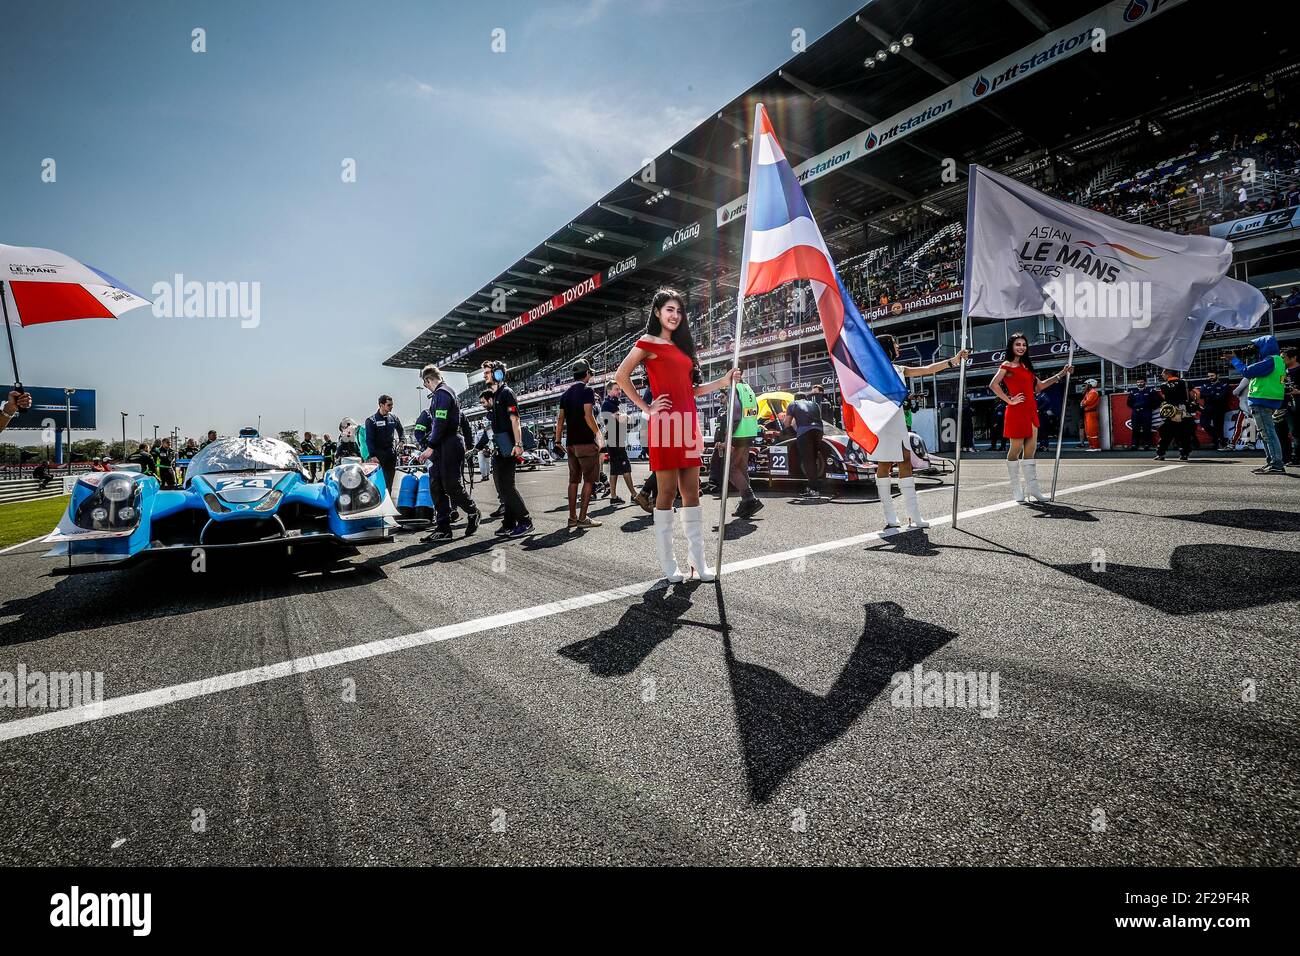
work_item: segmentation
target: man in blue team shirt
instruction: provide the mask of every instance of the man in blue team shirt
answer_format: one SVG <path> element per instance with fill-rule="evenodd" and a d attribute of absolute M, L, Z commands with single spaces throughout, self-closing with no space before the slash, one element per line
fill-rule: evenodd
<path fill-rule="evenodd" d="M 1158 391 L 1148 386 L 1145 377 L 1138 379 L 1135 387 L 1130 389 L 1126 400 L 1130 413 L 1133 449 L 1150 450 L 1152 439 L 1153 412 L 1160 403 Z"/>
<path fill-rule="evenodd" d="M 795 431 L 795 446 L 798 451 L 802 472 L 807 482 L 807 488 L 802 497 L 816 499 L 821 497 L 819 471 L 823 430 L 820 409 L 804 392 L 798 392 L 786 410 L 787 425 Z"/>
<path fill-rule="evenodd" d="M 1208 371 L 1206 383 L 1200 386 L 1199 393 L 1201 409 L 1200 424 L 1210 436 L 1213 448 L 1222 449 L 1226 447 L 1226 440 L 1224 436 L 1224 419 L 1231 388 L 1228 383 L 1220 379 L 1216 371 Z"/>
<path fill-rule="evenodd" d="M 420 461 L 429 463 L 429 485 L 436 512 L 436 528 L 423 540 L 433 542 L 451 540 L 451 507 L 463 508 L 467 516 L 466 536 L 475 534 L 480 521 L 480 513 L 461 482 L 465 449 L 461 426 L 462 417 L 455 392 L 443 380 L 440 370 L 430 363 L 421 370 L 421 379 L 432 394 L 429 411 L 431 422 L 425 450 L 420 454 Z"/>
<path fill-rule="evenodd" d="M 386 486 L 391 494 L 397 463 L 397 450 L 404 435 L 403 425 L 392 413 L 394 403 L 391 396 L 384 394 L 379 397 L 377 412 L 365 420 L 364 428 L 365 446 L 371 459 L 379 464 L 384 475 Z"/>

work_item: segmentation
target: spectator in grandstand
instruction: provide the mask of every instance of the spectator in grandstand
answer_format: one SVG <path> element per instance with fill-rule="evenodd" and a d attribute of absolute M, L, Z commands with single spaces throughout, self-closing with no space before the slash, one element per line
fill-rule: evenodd
<path fill-rule="evenodd" d="M 1255 474 L 1286 474 L 1284 457 L 1274 420 L 1274 413 L 1285 406 L 1285 382 L 1287 378 L 1287 369 L 1275 336 L 1265 335 L 1252 339 L 1252 346 L 1259 359 L 1248 365 L 1233 350 L 1224 354 L 1235 370 L 1249 380 L 1248 399 L 1257 434 L 1263 440 L 1266 459 L 1265 466 L 1255 470 Z"/>
<path fill-rule="evenodd" d="M 1289 307 L 1300 306 L 1300 286 L 1293 286 L 1291 289 L 1289 294 L 1285 301 L 1284 306 Z"/>
<path fill-rule="evenodd" d="M 589 362 L 585 359 L 578 359 L 573 368 L 573 382 L 560 399 L 555 428 L 556 445 L 563 443 L 568 460 L 569 478 L 567 497 L 569 509 L 568 524 L 569 529 L 599 527 L 601 522 L 588 518 L 588 509 L 600 470 L 601 449 L 604 439 L 594 413 L 596 397 L 589 384 L 592 373 Z M 581 484 L 581 503 L 579 508 L 579 484 Z"/>
<path fill-rule="evenodd" d="M 0 431 L 2 431 L 24 410 L 30 409 L 32 402 L 32 395 L 24 391 L 10 390 L 4 402 L 0 407 Z"/>
<path fill-rule="evenodd" d="M 901 527 L 892 497 L 892 470 L 896 465 L 899 475 L 899 485 L 912 528 L 923 529 L 929 527 L 920 512 L 912 470 L 911 455 L 907 431 L 901 415 L 894 415 L 878 434 L 877 448 L 867 456 L 877 465 L 876 486 L 885 519 L 883 535 L 897 534 Z M 943 369 L 959 367 L 970 352 L 964 348 L 950 358 L 921 367 L 893 365 L 894 370 L 904 384 L 908 378 L 934 374 Z M 892 335 L 882 334 L 876 337 L 890 362 L 897 362 L 900 352 L 896 341 Z"/>
<path fill-rule="evenodd" d="M 1201 410 L 1200 423 L 1210 437 L 1212 450 L 1225 448 L 1226 441 L 1224 435 L 1224 420 L 1231 388 L 1227 382 L 1220 379 L 1216 371 L 1207 371 L 1207 381 L 1197 389 L 1199 403 Z"/>
<path fill-rule="evenodd" d="M 1160 427 L 1160 438 L 1154 460 L 1164 461 L 1168 448 L 1176 441 L 1180 449 L 1180 462 L 1189 460 L 1192 432 L 1195 425 L 1191 409 L 1191 397 L 1187 386 L 1178 370 L 1170 369 L 1165 372 L 1165 383 L 1160 389 L 1162 423 Z"/>
<path fill-rule="evenodd" d="M 535 529 L 526 505 L 516 487 L 516 467 L 523 452 L 521 426 L 516 395 L 506 384 L 507 366 L 501 361 L 484 362 L 482 369 L 485 382 L 493 394 L 490 416 L 494 454 L 492 468 L 497 493 L 502 505 L 502 525 L 495 531 L 498 535 L 518 538 L 534 533 Z"/>
<path fill-rule="evenodd" d="M 1152 417 L 1157 398 L 1156 390 L 1148 387 L 1146 377 L 1138 378 L 1135 387 L 1130 389 L 1126 401 L 1130 411 L 1130 425 L 1132 433 L 1132 449 L 1150 450 L 1152 437 Z"/>
<path fill-rule="evenodd" d="M 364 429 L 364 445 L 369 461 L 377 462 L 382 470 L 387 488 L 391 493 L 396 469 L 398 450 L 405 436 L 402 424 L 392 413 L 394 402 L 390 395 L 383 394 L 378 397 L 378 407 L 376 412 L 366 419 Z"/>
<path fill-rule="evenodd" d="M 741 377 L 737 368 L 713 382 L 703 383 L 695 348 L 685 317 L 685 297 L 672 289 L 660 289 L 653 297 L 646 329 L 617 369 L 616 380 L 647 418 L 651 468 L 658 482 L 654 517 L 657 552 L 661 568 L 669 582 L 680 582 L 684 578 L 673 551 L 674 499 L 680 490 L 683 502 L 682 515 L 690 559 L 690 572 L 704 582 L 716 578 L 705 559 L 699 484 L 702 442 L 696 398 L 715 392 Z M 644 364 L 654 400 L 648 403 L 632 392 L 631 371 Z"/>
<path fill-rule="evenodd" d="M 809 499 L 819 499 L 821 470 L 824 460 L 820 450 L 823 431 L 820 410 L 816 404 L 810 400 L 807 393 L 800 391 L 795 394 L 794 400 L 786 409 L 787 420 L 793 425 L 795 432 L 795 447 L 799 456 L 801 471 L 808 484 L 802 497 Z"/>
<path fill-rule="evenodd" d="M 1007 465 L 1013 501 L 1024 502 L 1027 496 L 1040 503 L 1045 500 L 1037 483 L 1035 455 L 1038 443 L 1039 421 L 1037 395 L 1073 371 L 1069 364 L 1047 379 L 1040 379 L 1034 371 L 1026 335 L 1016 332 L 1008 340 L 1005 351 L 1008 359 L 1001 364 L 989 387 L 1006 406 L 1003 433 L 1009 442 Z"/>
<path fill-rule="evenodd" d="M 451 540 L 452 508 L 464 509 L 467 518 L 466 537 L 475 533 L 480 523 L 480 512 L 462 484 L 465 448 L 461 425 L 461 409 L 454 390 L 444 382 L 439 368 L 429 363 L 421 371 L 421 380 L 431 394 L 429 410 L 429 433 L 418 461 L 428 463 L 430 497 L 435 505 L 435 529 L 423 541 L 434 542 Z"/>
<path fill-rule="evenodd" d="M 622 388 L 615 382 L 608 385 L 601 407 L 601 422 L 605 435 L 605 445 L 608 457 L 611 492 L 610 505 L 615 506 L 626 504 L 625 499 L 618 497 L 618 483 L 620 475 L 626 484 L 631 499 L 636 497 L 636 489 L 631 476 L 631 466 L 627 448 L 628 436 L 628 418 L 622 408 Z"/>

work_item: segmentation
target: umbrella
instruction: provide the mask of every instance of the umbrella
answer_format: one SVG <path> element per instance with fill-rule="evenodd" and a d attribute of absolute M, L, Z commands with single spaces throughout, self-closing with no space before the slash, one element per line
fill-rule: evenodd
<path fill-rule="evenodd" d="M 152 303 L 105 273 L 54 250 L 0 244 L 0 303 L 14 370 L 15 388 L 21 388 L 12 334 L 11 319 L 23 327 L 52 322 L 94 318 L 116 318 L 126 311 Z"/>

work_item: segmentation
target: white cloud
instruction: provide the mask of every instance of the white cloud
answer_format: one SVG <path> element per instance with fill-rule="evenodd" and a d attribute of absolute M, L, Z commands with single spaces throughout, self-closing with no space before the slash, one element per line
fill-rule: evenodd
<path fill-rule="evenodd" d="M 634 175 L 645 158 L 659 155 L 702 120 L 702 115 L 668 102 L 654 101 L 643 94 L 621 93 L 607 89 L 556 94 L 516 89 L 452 89 L 437 87 L 409 77 L 389 85 L 393 92 L 429 101 L 444 115 L 450 114 L 458 124 L 475 127 L 520 159 L 520 185 L 540 204 L 577 201 L 585 205 L 596 201 L 624 178 Z"/>

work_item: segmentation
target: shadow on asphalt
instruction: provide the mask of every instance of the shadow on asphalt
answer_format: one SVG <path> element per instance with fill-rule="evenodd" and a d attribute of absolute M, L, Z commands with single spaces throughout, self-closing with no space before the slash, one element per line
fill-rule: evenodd
<path fill-rule="evenodd" d="M 18 616 L 16 620 L 6 624 L 0 637 L 0 646 L 10 646 L 42 640 L 71 631 L 128 625 L 198 611 L 370 585 L 387 577 L 377 566 L 355 561 L 356 549 L 322 546 L 298 549 L 292 556 L 270 549 L 237 553 L 208 551 L 203 573 L 194 571 L 189 553 L 155 556 L 121 569 L 53 576 L 54 586 L 29 597 L 8 599 L 0 607 L 0 617 Z"/>
<path fill-rule="evenodd" d="M 1171 615 L 1180 616 L 1199 613 L 1254 609 L 1271 604 L 1300 600 L 1300 552 L 1220 544 L 1195 544 L 1177 546 L 1171 555 L 1169 569 L 1122 565 L 1107 563 L 1101 571 L 1089 563 L 1048 566 L 1115 594 Z"/>
<path fill-rule="evenodd" d="M 958 633 L 907 616 L 903 608 L 892 601 L 865 605 L 862 635 L 834 684 L 825 696 L 805 691 L 770 668 L 736 659 L 728 629 L 724 629 L 724 647 L 735 707 L 741 747 L 751 799 L 766 804 L 789 776 L 809 757 L 844 734 L 872 702 L 889 687 L 894 673 L 909 670 L 956 638 Z"/>
<path fill-rule="evenodd" d="M 573 661 L 587 665 L 593 675 L 600 677 L 622 677 L 633 673 L 658 646 L 684 627 L 697 627 L 720 632 L 722 625 L 682 618 L 693 606 L 692 595 L 700 586 L 696 583 L 653 588 L 644 594 L 640 603 L 628 607 L 615 625 L 591 637 L 560 648 L 558 653 Z"/>

